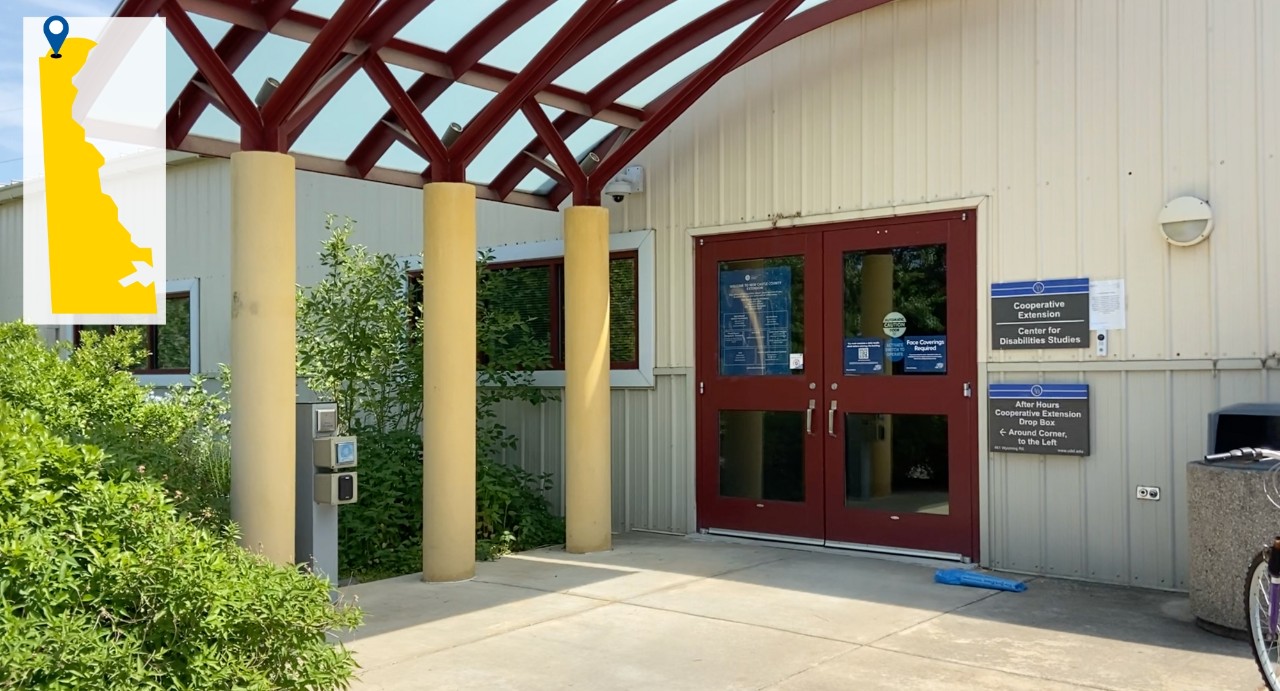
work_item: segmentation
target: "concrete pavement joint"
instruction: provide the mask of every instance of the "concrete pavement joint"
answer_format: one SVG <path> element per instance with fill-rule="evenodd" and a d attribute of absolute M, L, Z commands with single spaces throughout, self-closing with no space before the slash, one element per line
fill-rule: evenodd
<path fill-rule="evenodd" d="M 880 651 L 904 655 L 932 662 L 941 662 L 971 668 L 1001 673 L 1042 682 L 1046 681 L 1065 684 L 1100 691 L 1127 691 L 1122 687 L 1101 686 L 1091 683 L 1060 679 L 1038 674 L 1004 669 L 980 665 L 953 659 L 933 657 L 917 653 L 883 647 L 872 643 L 865 646 Z"/>
<path fill-rule="evenodd" d="M 838 657 L 851 653 L 863 647 L 861 644 L 850 644 L 851 647 L 847 650 L 840 651 L 832 654 L 812 664 L 805 668 L 774 682 L 756 688 L 761 690 L 775 688 L 800 675 L 813 670 L 833 660 Z"/>

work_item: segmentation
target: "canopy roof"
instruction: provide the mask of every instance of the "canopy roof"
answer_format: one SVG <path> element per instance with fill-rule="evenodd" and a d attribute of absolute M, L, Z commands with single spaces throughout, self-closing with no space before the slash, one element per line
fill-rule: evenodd
<path fill-rule="evenodd" d="M 471 181 L 479 197 L 554 210 L 572 193 L 576 204 L 597 204 L 602 187 L 725 74 L 772 48 L 822 26 L 890 0 L 122 0 L 116 16 L 164 16 L 170 33 L 168 146 L 174 150 L 225 157 L 238 149 L 291 152 L 302 169 L 411 186 L 431 181 Z"/>

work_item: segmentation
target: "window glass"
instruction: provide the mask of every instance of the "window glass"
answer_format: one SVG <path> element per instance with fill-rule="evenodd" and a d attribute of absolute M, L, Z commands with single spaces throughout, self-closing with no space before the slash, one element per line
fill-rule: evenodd
<path fill-rule="evenodd" d="M 166 324 L 156 327 L 158 335 L 157 342 L 154 349 L 157 369 L 165 370 L 174 369 L 187 371 L 190 366 L 191 348 L 190 299 L 188 295 L 170 296 L 166 303 Z"/>
<path fill-rule="evenodd" d="M 632 256 L 613 259 L 610 264 L 610 346 L 611 360 L 617 364 L 634 363 L 638 362 L 638 302 L 637 277 L 637 258 Z"/>

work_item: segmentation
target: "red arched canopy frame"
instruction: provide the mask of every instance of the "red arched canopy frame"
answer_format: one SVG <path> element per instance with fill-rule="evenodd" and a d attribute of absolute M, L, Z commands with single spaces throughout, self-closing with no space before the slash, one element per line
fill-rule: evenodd
<path fill-rule="evenodd" d="M 553 4 L 556 0 L 506 0 L 446 52 L 395 37 L 434 0 L 343 0 L 330 19 L 294 10 L 295 0 L 123 0 L 116 16 L 164 16 L 168 29 L 197 70 L 169 110 L 166 124 L 169 149 L 224 157 L 237 150 L 288 152 L 313 120 L 357 71 L 363 70 L 389 106 L 344 160 L 295 154 L 301 169 L 410 186 L 436 181 L 464 182 L 467 167 L 517 112 L 521 112 L 537 134 L 491 181 L 477 183 L 477 197 L 555 210 L 572 193 L 575 205 L 599 205 L 602 187 L 727 73 L 768 51 L 806 33 L 890 0 L 829 0 L 798 13 L 802 0 L 726 0 L 696 17 L 616 68 L 592 90 L 583 93 L 554 84 L 554 80 L 630 27 L 671 4 L 675 0 L 586 0 L 522 69 L 514 73 L 480 61 L 512 33 Z M 307 48 L 260 108 L 232 75 L 269 33 L 307 43 Z M 617 102 L 622 95 L 692 49 L 750 19 L 750 24 L 718 55 L 641 109 Z M 495 95 L 448 145 L 428 124 L 422 112 L 456 82 L 491 90 Z M 209 105 L 220 110 L 240 127 L 239 145 L 191 134 L 197 121 Z M 569 150 L 565 140 L 592 119 L 615 128 L 588 152 L 586 167 Z M 419 174 L 376 167 L 377 162 L 397 140 L 420 155 L 430 164 Z M 195 13 L 233 25 L 216 46 L 211 46 L 190 19 Z M 536 168 L 557 181 L 545 195 L 516 191 L 517 184 Z M 406 89 L 395 79 L 387 64 L 411 69 L 421 75 Z M 552 121 L 539 103 L 565 111 Z"/>

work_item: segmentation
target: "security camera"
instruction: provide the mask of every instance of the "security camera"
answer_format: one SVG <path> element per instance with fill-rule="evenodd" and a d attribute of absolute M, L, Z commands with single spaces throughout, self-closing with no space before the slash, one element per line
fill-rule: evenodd
<path fill-rule="evenodd" d="M 632 184 L 628 181 L 620 179 L 615 179 L 607 184 L 603 189 L 603 193 L 612 197 L 613 201 L 617 203 L 623 202 L 626 196 L 634 192 Z"/>
<path fill-rule="evenodd" d="M 627 195 L 643 192 L 644 176 L 643 166 L 630 166 L 622 171 L 604 186 L 602 193 L 611 197 L 614 202 L 621 203 Z"/>

